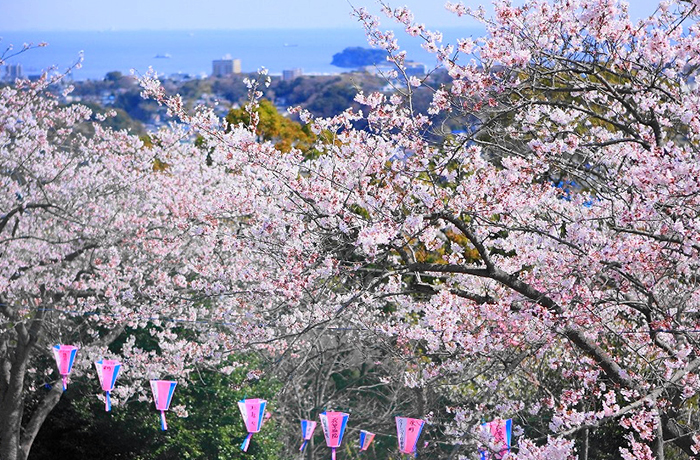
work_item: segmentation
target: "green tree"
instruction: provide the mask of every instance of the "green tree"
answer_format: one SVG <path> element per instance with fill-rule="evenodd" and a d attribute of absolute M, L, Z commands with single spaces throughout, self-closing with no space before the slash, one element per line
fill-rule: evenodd
<path fill-rule="evenodd" d="M 274 411 L 274 398 L 280 386 L 274 381 L 247 379 L 248 372 L 255 367 L 255 360 L 249 359 L 249 366 L 237 368 L 229 375 L 213 370 L 201 370 L 196 381 L 177 387 L 171 407 L 186 406 L 187 417 L 179 417 L 172 412 L 168 412 L 168 431 L 160 431 L 159 419 L 152 402 L 129 401 L 122 405 L 115 405 L 112 412 L 105 412 L 103 404 L 95 396 L 100 390 L 96 381 L 79 380 L 72 383 L 38 435 L 29 458 L 33 460 L 51 459 L 56 460 L 104 458 L 118 459 L 161 460 L 176 458 L 199 460 L 245 458 L 249 460 L 268 460 L 277 459 L 282 448 L 274 416 L 266 422 L 260 433 L 255 434 L 246 453 L 240 451 L 240 445 L 247 433 L 236 402 L 249 396 L 268 399 L 270 409 Z"/>
<path fill-rule="evenodd" d="M 274 105 L 268 99 L 262 99 L 255 111 L 259 117 L 259 121 L 256 129 L 256 133 L 261 140 L 273 142 L 278 150 L 284 152 L 288 152 L 293 148 L 297 148 L 303 152 L 310 151 L 316 139 L 315 135 L 311 132 L 308 126 L 303 126 L 299 123 L 285 117 L 279 113 Z M 249 127 L 250 121 L 250 114 L 243 108 L 231 109 L 226 117 L 226 121 L 231 125 L 235 125 L 242 124 Z"/>
<path fill-rule="evenodd" d="M 317 116 L 324 117 L 330 117 L 338 114 L 342 112 L 353 105 L 353 101 L 358 91 L 347 83 L 341 82 L 326 86 L 306 107 Z"/>
<path fill-rule="evenodd" d="M 160 108 L 156 102 L 142 98 L 139 89 L 132 89 L 116 96 L 113 107 L 117 109 L 122 109 L 126 112 L 133 118 L 142 122 L 147 123 L 152 122 L 154 116 L 159 112 Z"/>

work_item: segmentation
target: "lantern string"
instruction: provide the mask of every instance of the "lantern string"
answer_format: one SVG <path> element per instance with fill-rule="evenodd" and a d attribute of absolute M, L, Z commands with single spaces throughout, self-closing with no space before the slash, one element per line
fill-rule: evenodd
<path fill-rule="evenodd" d="M 235 322 L 200 319 L 201 320 L 177 318 L 165 316 L 135 316 L 132 321 L 157 321 L 179 323 L 225 326 L 241 326 L 241 323 Z M 652 328 L 641 330 L 630 330 L 608 331 L 613 334 L 643 334 L 668 333 L 672 334 L 695 333 L 700 333 L 700 328 Z M 82 316 L 86 316 L 101 315 L 109 317 L 122 319 L 120 315 L 99 311 L 85 312 L 42 307 L 34 310 L 39 311 L 52 312 Z M 347 326 L 343 327 L 338 326 L 326 328 L 329 330 L 346 331 L 367 331 L 371 329 L 367 327 Z M 257 327 L 271 327 L 273 324 L 263 323 L 258 323 Z M 502 331 L 492 330 L 491 334 L 497 334 Z M 435 330 L 431 331 L 436 333 L 441 331 Z"/>
<path fill-rule="evenodd" d="M 156 321 L 195 324 L 236 327 L 243 325 L 240 323 L 227 321 L 186 319 L 163 316 L 135 316 L 131 321 Z M 660 333 L 678 334 L 695 333 L 700 333 L 700 329 L 696 328 L 682 329 L 684 328 L 653 328 L 642 330 L 631 330 L 607 331 L 612 334 L 641 334 L 646 335 Z M 85 312 L 42 307 L 34 309 L 37 311 L 52 312 L 82 316 L 100 315 L 115 318 L 124 319 L 119 315 L 99 311 Z M 351 327 L 332 326 L 325 329 L 333 331 L 368 331 L 372 329 L 366 327 L 359 327 L 355 326 Z M 263 323 L 258 323 L 257 327 L 271 327 L 271 324 Z M 494 330 L 490 334 L 498 334 L 502 331 Z M 0 330 L 0 334 L 6 332 L 6 330 Z M 0 301 L 0 306 L 6 305 Z M 441 332 L 434 329 L 432 332 Z M 22 321 L 29 321 L 29 318 Z M 514 335 L 512 332 L 507 334 Z"/>

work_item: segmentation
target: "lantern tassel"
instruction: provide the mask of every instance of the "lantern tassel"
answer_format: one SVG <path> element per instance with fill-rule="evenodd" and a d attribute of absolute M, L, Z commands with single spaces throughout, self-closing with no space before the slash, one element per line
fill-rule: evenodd
<path fill-rule="evenodd" d="M 250 441 L 252 437 L 253 433 L 248 433 L 246 437 L 241 445 L 241 450 L 245 452 L 247 452 L 247 450 L 250 444 Z"/>
<path fill-rule="evenodd" d="M 67 376 L 63 376 L 62 379 L 63 387 L 63 391 L 66 391 L 67 387 Z"/>
<path fill-rule="evenodd" d="M 105 406 L 105 411 L 107 412 L 111 411 L 111 401 L 110 392 L 108 391 L 104 393 L 106 393 Z"/>
<path fill-rule="evenodd" d="M 336 449 L 334 446 L 332 449 L 332 460 L 336 460 Z"/>
<path fill-rule="evenodd" d="M 161 411 L 161 416 L 160 414 L 161 420 L 161 428 L 163 431 L 167 430 L 167 424 L 166 420 L 165 411 Z"/>
<path fill-rule="evenodd" d="M 299 450 L 301 451 L 299 452 L 304 452 L 304 450 L 306 447 L 308 443 L 308 440 L 304 440 Z"/>

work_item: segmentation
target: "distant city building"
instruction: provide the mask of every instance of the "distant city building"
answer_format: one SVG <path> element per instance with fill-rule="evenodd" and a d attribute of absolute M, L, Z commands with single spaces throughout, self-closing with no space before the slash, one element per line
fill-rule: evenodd
<path fill-rule="evenodd" d="M 4 79 L 10 81 L 14 81 L 14 80 L 23 78 L 23 73 L 21 64 L 10 64 L 6 65 Z"/>
<path fill-rule="evenodd" d="M 371 75 L 385 75 L 392 71 L 397 69 L 394 64 L 386 63 L 374 65 L 364 66 L 363 70 Z"/>
<path fill-rule="evenodd" d="M 397 67 L 392 63 L 388 62 L 364 67 L 363 70 L 372 75 L 386 75 L 393 71 L 397 71 Z M 411 77 L 411 76 L 422 77 L 426 75 L 426 68 L 425 64 L 413 61 L 407 61 L 404 63 L 406 76 Z"/>
<path fill-rule="evenodd" d="M 287 70 L 283 70 L 282 73 L 282 80 L 285 81 L 291 81 L 303 75 L 303 71 L 299 68 L 294 68 L 296 69 Z"/>
<path fill-rule="evenodd" d="M 422 63 L 417 62 L 413 61 L 405 61 L 406 73 L 408 77 L 413 76 L 420 77 L 425 76 L 426 72 L 426 66 Z"/>
<path fill-rule="evenodd" d="M 212 64 L 213 69 L 212 74 L 215 77 L 222 77 L 233 74 L 237 74 L 241 73 L 241 59 L 232 59 L 230 55 L 225 55 L 222 59 L 213 61 Z"/>

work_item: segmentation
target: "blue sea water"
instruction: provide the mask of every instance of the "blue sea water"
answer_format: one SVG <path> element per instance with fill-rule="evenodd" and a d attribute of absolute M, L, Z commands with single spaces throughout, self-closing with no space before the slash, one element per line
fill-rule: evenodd
<path fill-rule="evenodd" d="M 0 33 L 0 54 L 12 43 L 15 50 L 21 49 L 23 43 L 48 42 L 48 47 L 30 50 L 12 58 L 7 63 L 20 63 L 25 76 L 37 75 L 52 65 L 63 71 L 76 62 L 82 50 L 84 57 L 82 68 L 73 71 L 72 75 L 75 80 L 102 79 L 110 70 L 129 74 L 132 68 L 141 75 L 151 67 L 161 75 L 186 74 L 192 76 L 204 76 L 212 73 L 212 61 L 227 55 L 241 60 L 243 72 L 254 72 L 264 66 L 273 74 L 280 74 L 283 70 L 299 68 L 306 74 L 329 74 L 340 73 L 346 70 L 331 65 L 332 56 L 347 47 L 356 46 L 369 47 L 362 28 L 353 29 L 221 30 L 169 31 L 148 31 L 14 32 Z M 408 51 L 408 58 L 430 66 L 435 64 L 435 58 L 420 47 L 420 40 L 406 36 L 400 38 L 399 44 Z M 447 30 L 445 36 L 475 36 L 475 30 Z"/>

